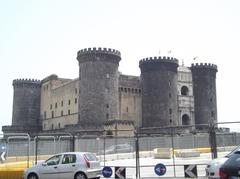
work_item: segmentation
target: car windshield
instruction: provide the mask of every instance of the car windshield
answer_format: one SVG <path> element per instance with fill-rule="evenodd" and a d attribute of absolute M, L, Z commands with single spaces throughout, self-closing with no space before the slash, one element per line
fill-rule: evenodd
<path fill-rule="evenodd" d="M 230 152 L 230 153 L 225 156 L 227 158 L 228 158 L 232 155 L 237 151 L 240 151 L 240 146 L 237 147 Z"/>

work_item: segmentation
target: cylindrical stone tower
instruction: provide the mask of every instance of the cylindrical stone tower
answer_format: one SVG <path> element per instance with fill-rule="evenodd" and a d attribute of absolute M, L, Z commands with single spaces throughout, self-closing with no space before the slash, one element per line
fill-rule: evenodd
<path fill-rule="evenodd" d="M 213 64 L 201 63 L 200 64 L 196 63 L 191 65 L 192 76 L 193 82 L 193 92 L 195 104 L 195 123 L 196 125 L 203 124 L 210 124 L 214 122 L 217 122 L 217 110 L 216 89 L 216 80 L 217 66 Z M 196 126 L 197 129 L 200 126 Z"/>
<path fill-rule="evenodd" d="M 18 128 L 19 130 L 23 129 L 24 132 L 38 132 L 40 129 L 41 124 L 40 123 L 40 105 L 41 85 L 41 81 L 39 80 L 22 79 L 18 79 L 13 81 L 14 92 L 13 103 L 12 125 L 12 127 Z"/>
<path fill-rule="evenodd" d="M 153 127 L 176 126 L 178 117 L 177 90 L 177 74 L 178 60 L 174 58 L 166 57 L 156 57 L 152 58 L 148 58 L 144 59 L 139 62 L 139 66 L 141 70 L 142 99 L 142 121 L 143 127 Z"/>
<path fill-rule="evenodd" d="M 79 61 L 79 124 L 82 126 L 97 127 L 101 127 L 105 121 L 118 119 L 118 102 L 119 104 L 118 89 L 119 82 L 118 71 L 119 62 L 121 59 L 121 55 L 119 51 L 113 49 L 101 48 L 89 48 L 87 49 L 83 49 L 78 52 L 77 60 Z"/>

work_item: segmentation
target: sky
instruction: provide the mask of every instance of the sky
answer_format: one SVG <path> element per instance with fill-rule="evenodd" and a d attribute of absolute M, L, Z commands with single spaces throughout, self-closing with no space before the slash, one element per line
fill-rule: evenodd
<path fill-rule="evenodd" d="M 234 0 L 0 0 L 0 73 L 1 77 L 0 108 L 0 126 L 11 125 L 12 119 L 13 88 L 12 81 L 19 78 L 42 79 L 52 74 L 56 74 L 62 78 L 78 78 L 78 72 L 77 51 L 84 48 L 93 47 L 105 47 L 120 50 L 122 59 L 119 68 L 120 73 L 131 75 L 140 75 L 140 70 L 138 66 L 139 60 L 148 57 L 169 55 L 177 58 L 180 64 L 184 63 L 185 66 L 189 66 L 193 63 L 212 63 L 218 65 L 217 82 L 218 122 L 240 121 L 238 103 L 240 96 L 239 74 L 240 56 L 240 0 Z"/>

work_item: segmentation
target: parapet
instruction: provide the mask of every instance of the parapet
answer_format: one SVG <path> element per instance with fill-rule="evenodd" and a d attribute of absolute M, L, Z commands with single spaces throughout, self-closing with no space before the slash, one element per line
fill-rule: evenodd
<path fill-rule="evenodd" d="M 55 74 L 51 74 L 53 75 L 48 76 L 41 81 L 43 83 L 48 82 L 46 81 L 57 80 L 58 78 L 59 77 Z"/>
<path fill-rule="evenodd" d="M 41 85 L 41 81 L 36 79 L 17 79 L 13 80 L 13 85 L 26 84 L 32 84 Z"/>
<path fill-rule="evenodd" d="M 217 65 L 209 63 L 194 63 L 196 64 L 191 64 L 191 69 L 207 69 L 219 71 L 217 69 Z"/>
<path fill-rule="evenodd" d="M 159 56 L 161 57 L 155 57 L 145 58 L 139 61 L 139 66 L 142 65 L 152 63 L 170 63 L 178 65 L 178 60 L 176 58 L 163 56 L 164 57 Z"/>
<path fill-rule="evenodd" d="M 121 55 L 120 51 L 114 49 L 108 48 L 99 48 L 93 47 L 95 48 L 86 48 L 79 51 L 78 50 L 77 56 L 78 54 L 78 57 L 82 55 L 91 54 L 97 54 L 95 53 L 102 54 L 108 54 L 115 55 L 121 57 Z"/>

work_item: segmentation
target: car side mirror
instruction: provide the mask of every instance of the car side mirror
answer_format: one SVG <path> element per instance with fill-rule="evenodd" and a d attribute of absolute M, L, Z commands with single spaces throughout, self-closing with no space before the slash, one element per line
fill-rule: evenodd
<path fill-rule="evenodd" d="M 43 167 L 47 166 L 47 163 L 43 162 L 45 163 L 42 163 L 42 166 L 45 166 Z"/>

